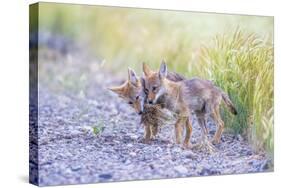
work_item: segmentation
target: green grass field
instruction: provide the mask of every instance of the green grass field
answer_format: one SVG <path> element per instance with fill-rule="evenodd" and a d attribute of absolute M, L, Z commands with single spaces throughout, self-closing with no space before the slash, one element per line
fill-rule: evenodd
<path fill-rule="evenodd" d="M 92 52 L 106 62 L 105 67 L 113 72 L 126 75 L 126 68 L 129 66 L 141 73 L 141 63 L 145 62 L 155 69 L 159 67 L 160 62 L 163 58 L 168 62 L 169 69 L 184 74 L 187 78 L 196 76 L 212 80 L 220 87 L 229 94 L 238 110 L 239 114 L 235 117 L 229 114 L 226 110 L 222 109 L 222 113 L 226 127 L 235 132 L 246 136 L 256 149 L 266 149 L 269 154 L 273 154 L 273 116 L 274 112 L 273 105 L 274 96 L 273 81 L 274 73 L 273 50 L 273 17 L 251 16 L 219 14 L 151 10 L 71 5 L 40 3 L 40 29 L 62 34 L 90 44 Z"/>

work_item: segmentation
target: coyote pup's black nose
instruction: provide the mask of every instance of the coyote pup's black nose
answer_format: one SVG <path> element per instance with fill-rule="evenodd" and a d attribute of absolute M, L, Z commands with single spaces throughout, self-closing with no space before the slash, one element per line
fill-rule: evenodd
<path fill-rule="evenodd" d="M 149 104 L 153 104 L 153 101 L 151 100 L 149 100 Z"/>
<path fill-rule="evenodd" d="M 140 110 L 138 114 L 140 115 L 144 112 L 141 111 Z"/>

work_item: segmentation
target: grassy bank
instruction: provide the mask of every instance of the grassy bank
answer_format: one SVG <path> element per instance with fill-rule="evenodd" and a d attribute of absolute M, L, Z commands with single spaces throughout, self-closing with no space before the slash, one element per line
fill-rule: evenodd
<path fill-rule="evenodd" d="M 238 133 L 242 133 L 248 136 L 249 140 L 258 148 L 266 148 L 271 152 L 273 152 L 273 106 L 274 92 L 273 83 L 274 75 L 273 52 L 272 42 L 265 38 L 260 38 L 253 33 L 249 34 L 246 34 L 239 30 L 238 30 L 226 35 L 220 35 L 216 37 L 207 45 L 202 48 L 200 55 L 200 67 L 203 67 L 203 74 L 208 78 L 215 81 L 216 84 L 228 92 L 232 100 L 238 109 L 238 117 L 233 117 L 223 111 L 222 113 L 227 126 L 228 126 Z"/>

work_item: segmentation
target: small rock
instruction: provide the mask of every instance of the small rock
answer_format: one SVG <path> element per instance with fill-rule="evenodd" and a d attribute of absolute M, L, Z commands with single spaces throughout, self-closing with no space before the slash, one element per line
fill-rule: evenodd
<path fill-rule="evenodd" d="M 81 169 L 81 166 L 79 165 L 74 165 L 76 166 L 71 166 L 71 170 L 73 171 L 77 171 Z"/>
<path fill-rule="evenodd" d="M 92 132 L 93 128 L 90 126 L 83 126 L 81 129 L 81 131 L 88 132 Z"/>
<path fill-rule="evenodd" d="M 209 168 L 205 167 L 203 167 L 201 171 L 200 170 L 199 175 L 204 176 L 208 175 L 212 175 L 219 174 L 219 171 Z"/>
<path fill-rule="evenodd" d="M 70 133 L 71 135 L 76 136 L 82 133 L 78 130 L 71 130 Z M 68 134 L 68 136 L 69 136 L 69 135 Z"/>
<path fill-rule="evenodd" d="M 110 174 L 101 174 L 100 173 L 99 178 L 106 180 L 113 178 L 112 177 L 112 175 Z"/>
<path fill-rule="evenodd" d="M 98 104 L 99 103 L 95 100 L 90 100 L 88 101 L 89 105 L 97 106 Z"/>
<path fill-rule="evenodd" d="M 120 144 L 120 141 L 118 140 L 113 140 L 114 143 L 119 144 Z"/>
<path fill-rule="evenodd" d="M 244 140 L 242 136 L 239 134 L 237 135 L 237 139 L 241 142 Z"/>
<path fill-rule="evenodd" d="M 195 153 L 189 150 L 185 150 L 184 152 L 183 150 L 183 155 L 187 158 L 195 159 L 197 156 Z"/>
<path fill-rule="evenodd" d="M 248 155 L 248 156 L 253 154 L 253 152 L 251 150 L 247 149 L 242 149 L 244 150 L 240 151 L 246 155 Z"/>
<path fill-rule="evenodd" d="M 172 149 L 172 151 L 178 153 L 182 152 L 182 149 L 180 147 L 176 147 Z"/>
<path fill-rule="evenodd" d="M 138 135 L 132 134 L 130 135 L 131 139 L 135 139 L 134 140 L 138 138 Z"/>
<path fill-rule="evenodd" d="M 188 172 L 187 168 L 182 165 L 180 165 L 173 168 L 179 173 L 182 174 L 187 174 Z"/>
<path fill-rule="evenodd" d="M 133 147 L 133 144 L 129 143 L 128 145 L 127 143 L 127 147 Z"/>
<path fill-rule="evenodd" d="M 133 157 L 135 157 L 137 154 L 134 152 L 130 152 L 129 155 Z"/>
<path fill-rule="evenodd" d="M 150 164 L 149 167 L 153 170 L 154 169 L 154 165 L 152 164 Z"/>
<path fill-rule="evenodd" d="M 265 171 L 270 169 L 270 162 L 267 160 L 265 160 L 262 164 L 260 168 L 260 171 Z"/>

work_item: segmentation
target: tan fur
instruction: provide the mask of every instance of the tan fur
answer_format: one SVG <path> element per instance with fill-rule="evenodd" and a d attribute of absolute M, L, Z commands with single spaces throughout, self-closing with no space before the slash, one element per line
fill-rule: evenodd
<path fill-rule="evenodd" d="M 141 112 L 143 103 L 141 101 L 142 97 L 140 96 L 142 92 L 142 88 L 140 80 L 136 77 L 136 75 L 134 71 L 130 69 L 128 69 L 128 79 L 125 83 L 120 86 L 108 88 L 112 91 L 116 93 L 134 108 L 137 112 Z"/>
<path fill-rule="evenodd" d="M 139 84 L 136 86 L 132 85 L 129 81 L 126 81 L 123 85 L 116 87 L 108 88 L 112 91 L 116 93 L 128 103 L 138 112 L 141 110 L 141 106 L 139 101 L 135 99 L 141 91 L 141 85 L 139 81 Z"/>
<path fill-rule="evenodd" d="M 154 72 L 149 69 L 147 65 L 146 66 L 145 80 L 146 88 L 148 95 L 148 100 L 151 102 L 157 103 L 159 98 L 160 102 L 165 104 L 166 108 L 179 114 L 179 118 L 175 126 L 176 142 L 181 143 L 182 127 L 185 126 L 186 130 L 186 135 L 184 141 L 184 145 L 188 146 L 192 130 L 192 126 L 189 117 L 192 111 L 196 114 L 199 124 L 204 134 L 207 134 L 206 121 L 207 117 L 209 116 L 213 117 L 218 127 L 214 137 L 214 142 L 217 143 L 220 141 L 221 135 L 223 131 L 224 125 L 223 121 L 221 119 L 219 111 L 219 107 L 222 99 L 234 114 L 237 113 L 235 109 L 228 96 L 213 84 L 211 81 L 199 79 L 198 78 L 187 80 L 183 80 L 179 82 L 174 82 L 166 78 L 167 72 L 166 64 L 162 64 L 159 72 Z"/>
<path fill-rule="evenodd" d="M 148 64 L 143 63 L 143 74 L 144 72 L 145 76 L 148 76 L 152 74 L 154 72 L 146 65 Z"/>

